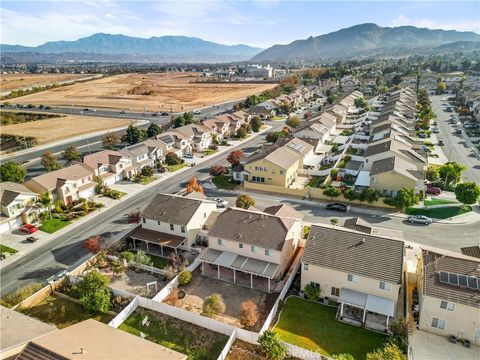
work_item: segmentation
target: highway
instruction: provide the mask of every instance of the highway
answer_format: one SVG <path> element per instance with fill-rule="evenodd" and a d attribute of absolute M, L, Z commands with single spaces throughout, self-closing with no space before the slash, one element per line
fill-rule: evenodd
<path fill-rule="evenodd" d="M 437 138 L 443 140 L 445 145 L 444 146 L 443 151 L 449 161 L 454 161 L 464 165 L 468 168 L 462 173 L 462 180 L 473 182 L 480 184 L 480 161 L 466 144 L 461 135 L 453 132 L 458 128 L 448 123 L 448 120 L 453 113 L 445 111 L 441 101 L 446 95 L 432 95 L 430 98 L 432 103 L 432 107 L 437 116 L 436 120 L 439 124 L 440 132 L 437 136 Z"/>

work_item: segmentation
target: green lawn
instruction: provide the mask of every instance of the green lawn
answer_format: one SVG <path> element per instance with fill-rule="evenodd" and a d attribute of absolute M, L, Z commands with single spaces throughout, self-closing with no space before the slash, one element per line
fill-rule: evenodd
<path fill-rule="evenodd" d="M 70 222 L 72 221 L 55 218 L 51 218 L 53 219 L 48 219 L 44 221 L 42 221 L 42 225 L 38 228 L 42 231 L 50 234 L 55 232 L 72 223 Z"/>
<path fill-rule="evenodd" d="M 317 188 L 320 186 L 324 179 L 323 177 L 317 176 L 313 176 L 310 180 L 308 184 L 308 186 L 312 187 Z"/>
<path fill-rule="evenodd" d="M 53 324 L 61 329 L 82 321 L 92 318 L 107 324 L 113 319 L 113 316 L 105 314 L 92 314 L 83 309 L 81 305 L 66 299 L 54 296 L 50 296 L 31 308 L 26 308 L 18 309 L 19 312 L 38 319 L 44 322 Z"/>
<path fill-rule="evenodd" d="M 139 336 L 140 332 L 144 333 L 146 339 L 171 349 L 187 355 L 189 360 L 194 360 L 198 359 L 205 360 L 216 360 L 228 340 L 227 336 L 206 329 L 162 314 L 141 308 L 138 308 L 135 312 L 122 323 L 119 328 L 134 335 Z M 147 316 L 150 323 L 148 327 L 142 325 L 142 320 Z"/>
<path fill-rule="evenodd" d="M 453 200 L 440 199 L 434 198 L 430 198 L 432 199 L 425 199 L 424 202 L 424 206 L 445 205 L 448 204 L 458 204 L 458 202 Z"/>
<path fill-rule="evenodd" d="M 154 176 L 143 176 L 139 179 L 138 183 L 143 184 L 141 185 L 146 185 L 150 183 L 156 179 L 156 177 Z"/>
<path fill-rule="evenodd" d="M 367 353 L 381 346 L 385 340 L 387 336 L 371 331 L 335 320 L 337 308 L 333 307 L 329 307 L 316 302 L 307 301 L 297 297 L 290 297 L 287 300 L 281 313 L 278 324 L 274 329 L 282 340 L 309 350 L 318 351 L 322 354 L 327 356 L 331 356 L 335 354 L 346 353 L 350 354 L 357 360 L 361 360 L 365 359 Z"/>
<path fill-rule="evenodd" d="M 203 154 L 206 156 L 212 155 L 213 154 L 219 151 L 217 150 L 211 149 L 207 149 L 203 151 Z"/>
<path fill-rule="evenodd" d="M 0 244 L 0 253 L 1 253 L 4 254 L 2 253 L 14 254 L 19 251 L 4 245 Z"/>
<path fill-rule="evenodd" d="M 167 168 L 169 172 L 174 172 L 182 168 L 187 166 L 186 162 L 181 164 L 175 165 L 166 165 L 166 169 Z"/>
<path fill-rule="evenodd" d="M 159 269 L 163 269 L 167 267 L 170 263 L 168 259 L 161 257 L 155 255 L 147 254 L 151 259 L 152 261 L 152 265 L 157 268 Z M 131 252 L 134 253 L 136 252 L 132 250 Z"/>
<path fill-rule="evenodd" d="M 434 218 L 439 219 L 445 219 L 464 214 L 472 211 L 472 208 L 469 206 L 450 206 L 452 207 L 435 208 L 431 209 L 413 208 L 409 208 L 406 210 L 406 214 L 411 215 L 423 215 Z"/>
<path fill-rule="evenodd" d="M 238 186 L 237 182 L 236 184 L 231 182 L 232 178 L 231 176 L 214 176 L 212 180 L 216 187 L 221 189 L 232 190 Z"/>

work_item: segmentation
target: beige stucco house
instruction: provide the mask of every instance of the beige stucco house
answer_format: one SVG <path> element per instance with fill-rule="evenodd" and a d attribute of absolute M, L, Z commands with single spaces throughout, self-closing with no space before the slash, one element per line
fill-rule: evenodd
<path fill-rule="evenodd" d="M 393 319 L 397 318 L 397 306 L 403 278 L 404 248 L 403 241 L 380 236 L 376 236 L 349 229 L 325 225 L 315 225 L 311 227 L 302 259 L 301 282 L 302 290 L 310 283 L 320 287 L 322 297 L 334 300 L 340 304 L 337 314 L 337 318 L 344 321 L 382 331 L 387 330 Z"/>
<path fill-rule="evenodd" d="M 138 171 L 138 166 L 134 163 L 135 159 L 120 152 L 109 150 L 105 150 L 84 156 L 83 163 L 90 167 L 94 173 L 94 175 L 102 179 L 105 185 L 111 185 L 124 179 L 131 179 Z"/>
<path fill-rule="evenodd" d="M 35 205 L 38 198 L 38 194 L 21 184 L 9 182 L 0 183 L 1 212 L 0 221 L 0 233 L 15 229 L 25 223 L 30 223 L 37 219 L 41 209 Z"/>
<path fill-rule="evenodd" d="M 422 250 L 422 255 L 418 263 L 418 279 L 417 284 L 418 288 L 420 309 L 419 328 L 425 331 L 444 336 L 454 336 L 460 340 L 468 340 L 475 345 L 480 346 L 480 259 L 462 255 L 445 254 L 428 250 Z"/>

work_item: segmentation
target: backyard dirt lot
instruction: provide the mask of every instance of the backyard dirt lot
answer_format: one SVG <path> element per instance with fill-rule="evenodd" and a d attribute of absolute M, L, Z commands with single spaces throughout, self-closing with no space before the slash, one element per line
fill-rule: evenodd
<path fill-rule="evenodd" d="M 38 145 L 86 134 L 111 129 L 125 127 L 132 123 L 132 120 L 114 119 L 95 117 L 73 116 L 67 116 L 63 117 L 55 118 L 3 126 L 1 128 L 2 135 L 10 135 L 26 137 L 34 137 L 38 140 Z"/>
<path fill-rule="evenodd" d="M 273 88 L 277 84 L 221 84 L 191 83 L 200 76 L 195 73 L 152 73 L 150 74 L 126 74 L 108 77 L 97 80 L 49 90 L 34 94 L 28 95 L 15 99 L 15 103 L 28 104 L 43 104 L 57 106 L 72 106 L 102 108 L 109 108 L 140 111 L 169 111 L 178 112 L 243 98 Z"/>
<path fill-rule="evenodd" d="M 48 85 L 71 80 L 75 80 L 89 77 L 89 74 L 1 74 L 1 91 L 4 92 L 31 87 L 42 86 Z"/>

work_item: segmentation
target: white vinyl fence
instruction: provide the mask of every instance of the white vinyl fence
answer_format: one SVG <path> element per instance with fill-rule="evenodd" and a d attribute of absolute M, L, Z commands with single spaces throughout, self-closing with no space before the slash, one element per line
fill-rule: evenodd
<path fill-rule="evenodd" d="M 217 360 L 225 360 L 237 336 L 237 330 L 239 329 L 235 329 L 230 336 L 229 339 L 224 348 L 219 356 Z"/>
<path fill-rule="evenodd" d="M 108 325 L 112 327 L 117 328 L 136 310 L 139 305 L 139 297 L 137 296 L 113 319 L 112 319 Z"/>

